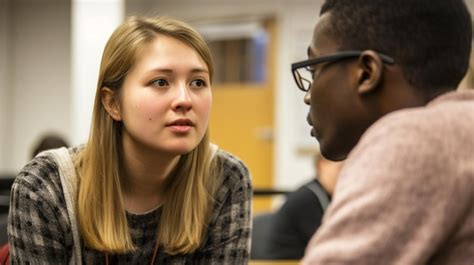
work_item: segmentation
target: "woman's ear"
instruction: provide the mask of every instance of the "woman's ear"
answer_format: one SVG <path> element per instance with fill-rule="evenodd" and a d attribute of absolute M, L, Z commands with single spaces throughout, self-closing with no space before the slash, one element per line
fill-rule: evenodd
<path fill-rule="evenodd" d="M 367 50 L 362 53 L 359 58 L 358 81 L 358 87 L 357 89 L 358 93 L 363 94 L 373 91 L 378 88 L 380 83 L 382 79 L 383 67 L 383 63 L 381 57 L 375 52 L 371 50 Z"/>
<path fill-rule="evenodd" d="M 116 121 L 121 121 L 122 119 L 121 111 L 119 102 L 118 97 L 114 91 L 107 87 L 103 87 L 101 90 L 101 98 L 102 104 L 105 109 L 110 116 Z"/>

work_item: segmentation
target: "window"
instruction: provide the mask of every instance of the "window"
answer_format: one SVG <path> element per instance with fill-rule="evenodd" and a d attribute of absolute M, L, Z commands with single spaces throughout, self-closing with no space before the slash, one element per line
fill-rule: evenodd
<path fill-rule="evenodd" d="M 267 76 L 267 72 L 266 61 L 268 41 L 268 34 L 265 30 L 264 26 L 259 21 L 249 21 L 243 22 L 215 22 L 202 25 L 197 27 L 208 43 L 210 47 L 214 62 L 215 67 L 214 84 L 226 84 L 245 83 L 249 84 L 260 83 L 265 83 Z"/>

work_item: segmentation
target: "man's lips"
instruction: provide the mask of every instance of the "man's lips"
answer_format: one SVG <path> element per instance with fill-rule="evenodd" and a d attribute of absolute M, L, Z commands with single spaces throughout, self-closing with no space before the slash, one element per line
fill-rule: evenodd
<path fill-rule="evenodd" d="M 311 127 L 310 135 L 313 137 L 317 137 L 316 131 L 312 121 L 309 112 L 307 116 L 307 121 L 308 123 Z"/>
<path fill-rule="evenodd" d="M 310 116 L 309 112 L 307 116 L 307 121 L 310 126 L 313 126 Z"/>

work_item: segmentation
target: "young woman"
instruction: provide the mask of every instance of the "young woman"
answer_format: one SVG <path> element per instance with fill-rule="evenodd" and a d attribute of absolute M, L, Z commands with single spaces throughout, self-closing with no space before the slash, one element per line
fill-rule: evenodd
<path fill-rule="evenodd" d="M 88 264 L 246 264 L 249 257 L 250 233 L 251 187 L 249 173 L 244 164 L 233 156 L 208 142 L 208 120 L 212 101 L 211 84 L 213 69 L 209 49 L 199 34 L 185 23 L 167 18 L 145 18 L 131 17 L 118 27 L 109 39 L 103 54 L 94 106 L 92 126 L 88 143 L 84 146 L 42 153 L 29 163 L 18 176 L 13 186 L 9 222 L 9 239 L 12 263 L 49 264 L 83 263 Z M 61 161 L 71 161 L 71 170 Z"/>

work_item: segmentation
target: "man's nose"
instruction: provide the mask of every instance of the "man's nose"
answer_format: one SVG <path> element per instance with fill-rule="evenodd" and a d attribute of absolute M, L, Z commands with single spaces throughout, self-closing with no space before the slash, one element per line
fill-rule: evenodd
<path fill-rule="evenodd" d="M 304 103 L 308 105 L 310 105 L 310 101 L 311 97 L 310 92 L 312 90 L 308 90 L 305 95 L 304 98 Z"/>

